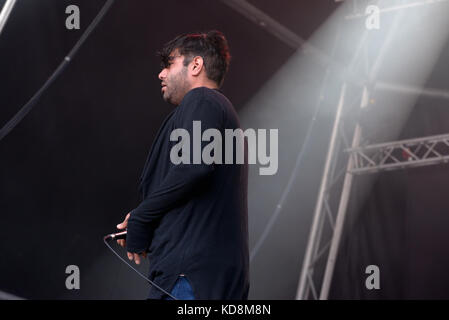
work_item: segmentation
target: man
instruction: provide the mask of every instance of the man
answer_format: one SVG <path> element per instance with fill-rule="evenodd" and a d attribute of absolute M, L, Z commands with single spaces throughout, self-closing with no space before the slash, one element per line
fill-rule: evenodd
<path fill-rule="evenodd" d="M 150 264 L 149 279 L 178 299 L 247 299 L 249 287 L 249 270 L 247 216 L 247 163 L 241 164 L 218 161 L 208 164 L 203 161 L 198 161 L 209 141 L 190 142 L 184 148 L 173 153 L 172 149 L 179 144 L 170 137 L 174 130 L 182 129 L 195 139 L 194 121 L 201 121 L 201 135 L 208 129 L 217 129 L 224 135 L 225 129 L 240 129 L 238 117 L 231 103 L 219 90 L 228 69 L 230 56 L 227 42 L 223 34 L 217 31 L 205 33 L 184 34 L 167 43 L 160 53 L 163 68 L 158 77 L 161 81 L 163 100 L 176 106 L 163 123 L 153 144 L 143 171 L 140 184 L 143 200 L 137 208 L 131 211 L 117 227 L 122 230 L 127 228 L 127 239 L 117 241 L 128 250 L 128 258 L 138 264 L 147 253 Z M 167 299 L 167 295 L 152 285 L 148 299 Z M 192 151 L 184 155 L 188 161 L 173 163 L 173 157 L 187 151 Z M 228 152 L 237 153 L 235 147 Z M 223 150 L 222 159 L 226 156 Z"/>

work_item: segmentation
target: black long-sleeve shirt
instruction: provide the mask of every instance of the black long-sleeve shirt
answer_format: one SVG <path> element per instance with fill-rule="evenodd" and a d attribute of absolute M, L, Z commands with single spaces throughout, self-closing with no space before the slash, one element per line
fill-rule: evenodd
<path fill-rule="evenodd" d="M 233 129 L 240 128 L 238 117 L 230 101 L 218 90 L 201 87 L 189 91 L 180 104 L 168 116 L 159 130 L 147 159 L 141 178 L 140 188 L 143 200 L 137 208 L 132 210 L 127 229 L 127 251 L 138 253 L 148 251 L 150 265 L 149 278 L 169 293 L 179 274 L 185 274 L 193 287 L 195 299 L 247 299 L 249 287 L 249 269 L 247 207 L 247 164 L 224 164 L 225 152 L 225 129 Z M 201 133 L 210 128 L 218 129 L 221 133 L 223 149 L 223 164 L 193 164 L 193 121 L 201 121 Z M 177 141 L 170 141 L 170 133 L 176 129 L 186 129 L 190 135 L 190 164 L 173 164 L 170 158 L 170 151 Z M 164 294 L 154 286 L 150 288 L 149 299 L 161 299 Z M 201 151 L 209 142 L 204 140 L 201 144 Z"/>

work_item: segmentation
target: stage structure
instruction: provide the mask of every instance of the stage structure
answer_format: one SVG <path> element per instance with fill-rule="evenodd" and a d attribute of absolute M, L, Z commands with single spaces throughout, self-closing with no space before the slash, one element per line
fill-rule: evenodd
<path fill-rule="evenodd" d="M 361 114 L 372 104 L 370 94 L 375 90 L 383 90 L 403 94 L 420 94 L 449 100 L 449 92 L 427 88 L 420 88 L 378 81 L 378 72 L 393 37 L 403 21 L 405 11 L 428 5 L 437 5 L 448 0 L 426 0 L 409 3 L 402 1 L 391 3 L 390 7 L 381 8 L 379 13 L 394 15 L 383 43 L 379 48 L 373 61 L 369 61 L 367 45 L 370 31 L 365 29 L 357 45 L 352 58 L 348 65 L 343 65 L 334 59 L 334 51 L 329 55 L 306 41 L 280 23 L 245 0 L 221 0 L 226 4 L 289 46 L 301 51 L 304 55 L 312 55 L 318 64 L 325 65 L 327 69 L 320 92 L 321 95 L 330 83 L 327 81 L 329 73 L 341 73 L 340 93 L 322 178 L 296 295 L 296 299 L 328 299 L 340 242 L 351 193 L 353 179 L 358 175 L 398 169 L 405 169 L 449 162 L 449 134 L 376 144 L 369 144 L 363 137 L 362 126 L 358 119 L 350 114 Z M 341 17 L 341 24 L 366 18 L 365 8 L 367 3 L 359 0 L 353 0 L 345 9 L 352 11 Z M 364 76 L 353 72 L 357 65 L 364 66 Z M 275 219 L 282 208 L 282 198 L 274 215 Z M 267 234 L 275 222 L 271 220 L 263 235 Z M 266 237 L 262 236 L 255 246 L 259 249 Z M 358 110 L 354 110 L 354 96 L 358 99 Z M 351 88 L 351 99 L 347 99 Z M 326 225 L 330 232 L 324 231 Z M 341 35 L 337 32 L 337 40 Z"/>
<path fill-rule="evenodd" d="M 375 144 L 367 144 L 363 137 L 362 126 L 357 118 L 352 131 L 352 144 L 348 145 L 348 124 L 342 121 L 346 102 L 345 95 L 347 87 L 343 85 L 336 115 L 323 175 L 317 201 L 296 297 L 298 299 L 317 299 L 324 300 L 328 299 L 340 242 L 342 236 L 353 180 L 357 175 L 377 173 L 383 171 L 402 169 L 445 163 L 449 162 L 449 134 L 416 138 L 412 139 Z M 383 89 L 393 91 L 399 94 L 421 94 L 448 99 L 448 93 L 440 90 L 415 88 L 398 84 L 377 83 L 377 74 L 384 57 L 386 50 L 391 44 L 392 37 L 403 21 L 406 10 L 425 5 L 435 5 L 446 0 L 439 1 L 420 1 L 409 4 L 404 3 L 381 9 L 380 13 L 388 12 L 395 15 L 373 64 L 368 63 L 366 44 L 370 32 L 366 30 L 356 51 L 353 62 L 357 63 L 358 59 L 365 59 L 364 63 L 366 67 L 367 81 L 362 90 L 359 114 L 370 105 L 370 93 L 375 89 Z M 354 13 L 344 18 L 348 20 L 367 17 L 363 12 L 357 12 L 357 1 L 353 0 L 353 7 Z M 326 222 L 331 229 L 331 233 L 322 233 Z M 340 161 L 340 153 L 346 154 L 346 162 Z M 336 196 L 340 199 L 332 204 L 329 200 Z M 335 187 L 343 177 L 342 188 Z M 321 266 L 326 262 L 324 270 Z M 360 53 L 364 51 L 364 58 Z"/>

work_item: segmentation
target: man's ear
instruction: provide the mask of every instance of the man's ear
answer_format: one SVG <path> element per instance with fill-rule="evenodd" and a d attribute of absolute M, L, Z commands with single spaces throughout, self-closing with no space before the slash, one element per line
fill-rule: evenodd
<path fill-rule="evenodd" d="M 200 56 L 196 56 L 192 59 L 191 66 L 191 74 L 194 76 L 198 76 L 201 72 L 203 69 L 204 65 L 204 61 L 202 57 Z"/>

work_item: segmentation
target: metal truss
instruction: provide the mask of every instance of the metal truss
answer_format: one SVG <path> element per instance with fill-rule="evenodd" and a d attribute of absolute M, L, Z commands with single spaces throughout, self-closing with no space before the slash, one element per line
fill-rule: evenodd
<path fill-rule="evenodd" d="M 432 88 L 425 88 L 408 85 L 391 83 L 381 81 L 375 82 L 375 90 L 380 90 L 396 92 L 398 93 L 415 95 L 426 96 L 434 98 L 443 99 L 449 100 L 449 90 L 444 90 Z"/>
<path fill-rule="evenodd" d="M 354 161 L 347 153 L 341 152 L 345 149 L 349 148 L 348 139 L 345 133 L 342 117 L 345 104 L 347 85 L 343 84 L 335 118 L 321 184 L 316 205 L 311 229 L 296 297 L 298 299 L 327 299 L 331 283 L 344 223 L 352 185 Z M 360 146 L 362 126 L 356 124 L 351 146 L 352 150 Z M 336 191 L 336 187 L 343 176 L 345 176 L 341 185 L 341 192 L 338 204 L 331 201 Z M 368 104 L 368 90 L 364 86 L 360 108 L 365 108 Z M 326 263 L 324 271 L 317 270 L 322 263 Z M 341 160 L 342 153 L 348 155 Z M 331 230 L 326 233 L 326 227 Z"/>
<path fill-rule="evenodd" d="M 369 145 L 362 145 L 362 127 L 359 123 L 355 124 L 350 147 L 345 132 L 350 131 L 349 126 L 343 124 L 343 108 L 345 104 L 346 88 L 346 83 L 342 88 L 330 141 L 323 174 L 302 269 L 296 299 L 328 299 L 331 284 L 351 192 L 352 182 L 356 175 L 404 168 L 408 168 L 449 162 L 449 134 L 398 141 Z M 392 35 L 399 27 L 404 14 L 400 11 L 396 16 L 382 46 L 372 66 L 368 71 L 368 77 L 372 83 L 376 84 L 379 68 L 384 58 L 386 48 L 391 44 Z M 367 108 L 370 93 L 367 86 L 363 86 L 360 108 Z M 358 54 L 362 49 L 367 38 L 363 35 L 353 60 L 354 62 L 359 59 Z M 434 96 L 435 92 L 429 89 L 413 88 L 412 93 L 424 91 Z M 401 94 L 410 93 L 390 85 L 385 89 L 391 89 Z M 437 92 L 439 97 L 446 98 L 445 92 Z"/>
<path fill-rule="evenodd" d="M 346 74 L 341 90 L 321 183 L 297 291 L 296 299 L 328 299 L 331 284 L 351 192 L 353 178 L 358 174 L 448 162 L 449 158 L 449 134 L 366 146 L 361 145 L 362 137 L 362 126 L 357 123 L 351 127 L 343 122 L 343 113 L 350 104 L 346 100 L 348 85 L 354 85 L 362 90 L 360 108 L 368 106 L 369 94 L 367 83 L 373 84 L 372 90 L 387 90 L 405 94 L 421 94 L 440 98 L 449 99 L 449 92 L 435 89 L 410 87 L 406 85 L 378 82 L 377 78 L 387 47 L 391 44 L 392 36 L 400 27 L 400 22 L 403 18 L 405 9 L 449 1 L 447 0 L 417 0 L 408 4 L 403 1 L 394 6 L 380 9 L 380 13 L 399 11 L 375 60 L 369 67 L 366 46 L 368 34 L 366 30 L 354 52 L 353 60 L 347 66 L 333 60 L 332 56 L 317 48 L 253 5 L 245 0 L 221 0 L 227 5 L 274 36 L 293 49 L 300 49 L 306 54 L 314 56 L 317 62 L 341 74 Z M 360 12 L 357 7 L 357 0 L 353 0 L 353 13 L 342 18 L 349 21 L 365 17 L 365 12 Z M 360 59 L 364 59 L 366 77 L 353 74 L 353 68 Z M 348 131 L 352 132 L 352 143 L 349 145 Z"/>
<path fill-rule="evenodd" d="M 355 174 L 379 172 L 378 171 L 400 169 L 445 163 L 449 162 L 449 133 L 443 135 L 439 135 L 393 142 L 371 145 L 363 147 L 351 148 L 347 150 L 353 160 L 354 166 L 350 172 Z"/>

